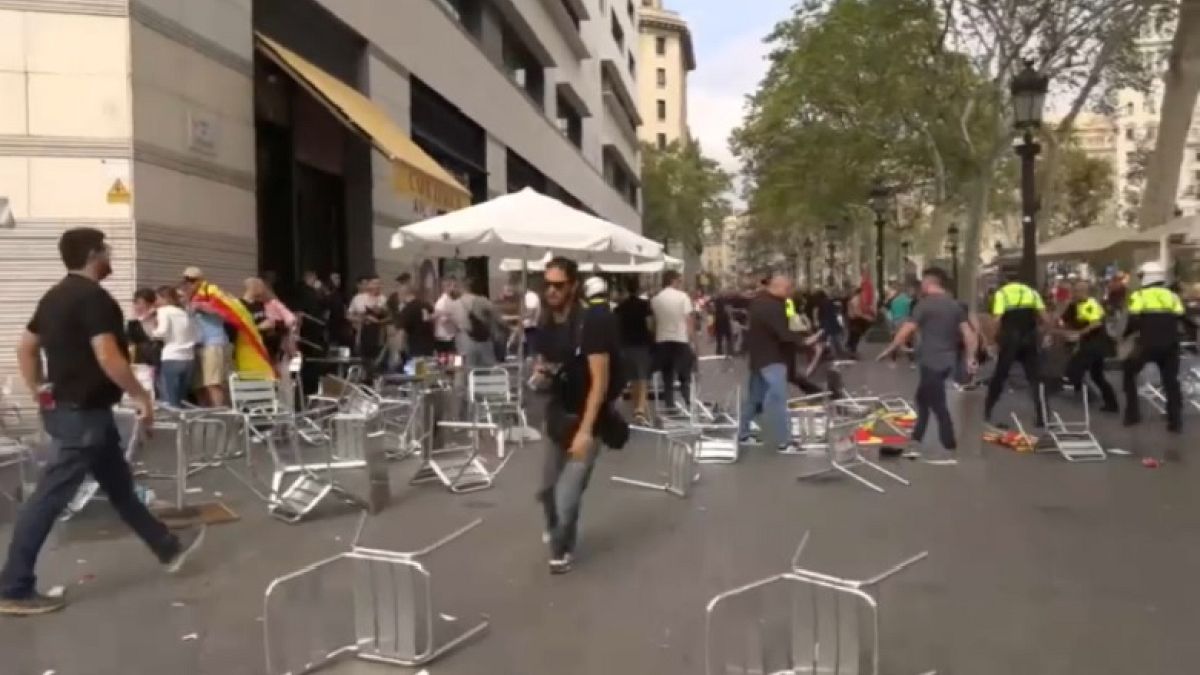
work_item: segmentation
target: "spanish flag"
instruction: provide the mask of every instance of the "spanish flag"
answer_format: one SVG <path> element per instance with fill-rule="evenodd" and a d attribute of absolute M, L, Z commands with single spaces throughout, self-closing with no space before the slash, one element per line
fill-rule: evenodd
<path fill-rule="evenodd" d="M 240 376 L 257 379 L 275 379 L 276 375 L 260 333 L 252 317 L 244 305 L 237 299 L 230 296 L 211 283 L 203 282 L 196 291 L 193 301 L 205 303 L 221 316 L 225 322 L 236 328 L 236 338 L 234 352 L 234 362 L 235 370 Z"/>

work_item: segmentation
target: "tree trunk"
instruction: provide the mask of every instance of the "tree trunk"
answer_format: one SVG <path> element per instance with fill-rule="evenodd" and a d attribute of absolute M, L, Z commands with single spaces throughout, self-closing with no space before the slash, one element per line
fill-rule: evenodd
<path fill-rule="evenodd" d="M 978 280 L 982 233 L 982 228 L 988 213 L 988 197 L 991 190 L 995 161 L 989 164 L 971 184 L 967 210 L 967 223 L 963 230 L 963 239 L 960 251 L 961 260 L 959 264 L 960 278 L 956 281 L 959 299 L 968 303 L 969 307 L 974 308 L 979 294 Z"/>
<path fill-rule="evenodd" d="M 1200 86 L 1200 0 L 1182 0 L 1170 54 L 1168 69 L 1163 78 L 1165 86 L 1156 143 L 1147 165 L 1146 180 L 1138 220 L 1140 228 L 1144 229 L 1163 224 L 1173 217 L 1180 180 L 1180 173 Z"/>

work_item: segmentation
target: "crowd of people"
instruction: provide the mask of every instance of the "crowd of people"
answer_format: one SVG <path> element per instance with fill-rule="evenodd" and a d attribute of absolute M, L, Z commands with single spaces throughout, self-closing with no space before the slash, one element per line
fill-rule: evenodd
<path fill-rule="evenodd" d="M 1138 376 L 1148 363 L 1160 370 L 1169 432 L 1181 431 L 1180 349 L 1198 328 L 1157 262 L 1141 266 L 1136 289 L 1109 283 L 1104 296 L 1084 281 L 1066 279 L 1041 292 L 1021 282 L 1012 268 L 976 311 L 954 296 L 947 272 L 932 267 L 910 282 L 891 283 L 878 301 L 869 283 L 843 292 L 797 291 L 788 275 L 774 272 L 750 287 L 704 297 L 684 291 L 682 274 L 668 270 L 654 293 L 642 293 L 635 277 L 614 289 L 601 277 L 582 279 L 575 261 L 551 259 L 537 285 L 520 294 L 509 284 L 493 301 L 478 280 L 442 279 L 440 295 L 432 303 L 406 273 L 386 295 L 379 277 L 365 276 L 348 298 L 335 274 L 325 281 L 309 272 L 292 308 L 275 296 L 271 275 L 247 279 L 237 299 L 207 280 L 199 267 L 185 269 L 178 284 L 135 292 L 131 322 L 99 283 L 111 273 L 111 252 L 100 231 L 81 227 L 64 233 L 59 246 L 68 275 L 41 299 L 20 341 L 20 373 L 40 407 L 44 428 L 59 449 L 18 518 L 0 579 L 0 614 L 38 614 L 62 608 L 64 600 L 37 591 L 33 567 L 52 525 L 88 473 L 95 477 L 120 515 L 170 571 L 178 570 L 203 539 L 203 527 L 171 534 L 138 499 L 114 421 L 113 406 L 124 396 L 145 425 L 154 420 L 155 400 L 134 375 L 133 364 L 154 364 L 159 402 L 176 407 L 189 398 L 208 406 L 224 406 L 229 374 L 286 378 L 292 356 L 350 349 L 369 375 L 399 369 L 412 359 L 454 352 L 467 370 L 502 362 L 524 338 L 532 367 L 531 388 L 544 393 L 547 440 L 543 480 L 537 495 L 544 509 L 550 572 L 562 574 L 572 569 L 582 500 L 601 447 L 622 448 L 631 434 L 619 401 L 627 393 L 632 423 L 649 426 L 651 376 L 661 374 L 660 404 L 688 405 L 706 326 L 718 354 L 746 354 L 747 373 L 737 442 L 750 446 L 763 443 L 750 423 L 758 417 L 780 452 L 795 452 L 787 417 L 793 386 L 803 394 L 844 395 L 835 361 L 856 358 L 864 337 L 873 327 L 886 327 L 888 343 L 876 356 L 883 361 L 907 353 L 917 374 L 912 441 L 920 443 L 931 420 L 937 420 L 943 450 L 952 454 L 958 444 L 947 403 L 947 381 L 974 381 L 984 361 L 993 361 L 984 408 L 990 422 L 1014 364 L 1024 368 L 1038 425 L 1045 423 L 1043 393 L 1068 388 L 1079 391 L 1090 376 L 1106 411 L 1122 410 L 1104 367 L 1114 355 L 1121 360 L 1125 424 L 1140 423 Z M 1045 363 L 1050 345 L 1057 341 L 1072 345 L 1061 375 L 1050 374 Z M 821 366 L 829 373 L 824 388 L 811 380 Z"/>

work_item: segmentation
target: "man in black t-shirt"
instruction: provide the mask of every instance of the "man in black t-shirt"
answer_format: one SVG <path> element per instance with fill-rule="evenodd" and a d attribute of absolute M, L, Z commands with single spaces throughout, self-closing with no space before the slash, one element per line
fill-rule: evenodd
<path fill-rule="evenodd" d="M 639 296 L 637 278 L 633 277 L 627 284 L 625 297 L 616 308 L 615 313 L 620 331 L 622 360 L 627 372 L 634 410 L 634 423 L 644 426 L 648 424 L 647 412 L 648 398 L 648 388 L 652 363 L 651 351 L 654 340 L 651 330 L 653 315 L 650 302 Z"/>
<path fill-rule="evenodd" d="M 396 318 L 396 327 L 399 332 L 402 349 L 408 358 L 433 356 L 435 352 L 435 341 L 433 327 L 433 308 L 423 297 L 423 290 L 414 292 L 411 286 L 406 286 L 405 295 L 402 299 L 402 307 Z"/>
<path fill-rule="evenodd" d="M 619 349 L 617 322 L 601 293 L 586 306 L 579 301 L 578 268 L 572 260 L 555 257 L 545 268 L 545 307 L 535 380 L 551 380 L 546 412 L 547 440 L 543 484 L 538 496 L 544 507 L 546 526 L 544 538 L 551 548 L 550 572 L 558 575 L 570 571 L 575 545 L 582 495 L 588 484 L 599 450 L 595 437 L 608 425 L 623 423 L 611 406 L 615 396 L 610 369 Z"/>
<path fill-rule="evenodd" d="M 133 478 L 122 449 L 113 411 L 123 392 L 129 395 L 143 429 L 153 423 L 153 402 L 131 371 L 121 309 L 98 282 L 111 274 L 110 250 L 101 231 L 82 227 L 65 231 L 59 241 L 59 252 L 70 273 L 43 296 L 19 343 L 18 360 L 22 378 L 39 405 L 44 429 L 54 442 L 56 454 L 44 468 L 36 489 L 17 517 L 0 582 L 0 615 L 32 615 L 56 611 L 66 604 L 62 597 L 48 597 L 37 592 L 34 570 L 37 557 L 56 519 L 90 473 L 120 516 L 140 537 L 171 573 L 178 570 L 203 539 L 203 528 L 174 536 L 135 495 Z M 43 353 L 48 372 L 41 370 Z"/>

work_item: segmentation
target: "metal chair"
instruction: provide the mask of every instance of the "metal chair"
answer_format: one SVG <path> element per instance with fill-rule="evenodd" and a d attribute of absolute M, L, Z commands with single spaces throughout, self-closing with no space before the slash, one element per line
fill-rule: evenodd
<path fill-rule="evenodd" d="M 1048 408 L 1045 384 L 1039 384 L 1041 391 L 1041 403 L 1046 432 L 1050 439 L 1054 450 L 1060 453 L 1064 459 L 1071 462 L 1084 461 L 1103 461 L 1107 459 L 1107 454 L 1090 428 L 1090 395 L 1087 387 L 1082 387 L 1083 420 L 1070 422 L 1064 420 L 1058 411 L 1052 411 Z"/>
<path fill-rule="evenodd" d="M 860 466 L 866 467 L 905 486 L 911 485 L 908 480 L 886 469 L 862 455 L 861 449 L 855 439 L 856 432 L 864 423 L 864 419 L 854 418 L 846 418 L 833 414 L 835 404 L 831 403 L 829 419 L 826 429 L 826 443 L 819 449 L 824 452 L 819 458 L 820 466 L 801 475 L 798 479 L 805 480 L 833 473 L 844 475 L 879 493 L 886 492 L 883 488 L 852 470 Z"/>
<path fill-rule="evenodd" d="M 432 589 L 432 572 L 421 559 L 482 524 L 480 518 L 419 551 L 403 552 L 362 547 L 358 543 L 366 520 L 363 514 L 351 550 L 307 566 L 272 581 L 266 589 L 264 603 L 264 645 L 267 675 L 295 675 L 317 671 L 347 657 L 405 667 L 424 666 L 486 630 L 490 624 L 486 617 L 448 641 L 438 644 L 437 636 L 448 622 L 438 619 Z"/>
<path fill-rule="evenodd" d="M 14 503 L 20 503 L 31 493 L 35 486 L 33 481 L 34 465 L 34 460 L 31 448 L 23 442 L 5 437 L 0 437 L 0 470 L 15 469 L 17 476 L 17 484 L 15 490 L 10 492 L 0 490 L 0 494 Z"/>
<path fill-rule="evenodd" d="M 851 580 L 801 568 L 798 559 L 808 539 L 806 533 L 793 559 L 793 568 L 790 572 L 769 577 L 717 595 L 708 603 L 705 640 L 706 674 L 714 675 L 878 675 L 880 666 L 878 585 L 927 557 L 927 551 L 912 557 L 869 579 Z"/>
<path fill-rule="evenodd" d="M 782 450 L 779 454 L 800 454 L 813 450 L 825 449 L 827 442 L 827 433 L 829 413 L 828 407 L 830 394 L 825 392 L 790 399 L 787 403 L 788 425 L 795 450 Z"/>
<path fill-rule="evenodd" d="M 526 415 L 514 395 L 508 369 L 501 367 L 472 369 L 468 374 L 468 399 L 472 412 L 472 420 L 496 426 L 495 437 L 498 457 L 504 459 L 506 452 L 505 442 L 513 428 L 528 426 Z M 523 446 L 523 438 L 518 438 L 518 442 Z"/>
<path fill-rule="evenodd" d="M 288 523 L 297 523 L 329 497 L 334 496 L 374 513 L 383 509 L 390 498 L 390 485 L 387 472 L 387 458 L 382 446 L 382 431 L 369 432 L 371 422 L 365 415 L 344 413 L 333 415 L 328 421 L 326 455 L 317 456 L 295 444 L 291 446 L 291 462 L 278 464 L 273 475 L 269 511 L 274 516 Z"/>
<path fill-rule="evenodd" d="M 634 426 L 632 429 L 655 436 L 656 480 L 641 480 L 618 476 L 611 476 L 612 481 L 636 487 L 666 492 L 685 499 L 689 495 L 692 484 L 698 481 L 699 475 L 696 469 L 695 452 L 694 448 L 702 438 L 702 433 L 696 428 L 659 429 Z"/>

